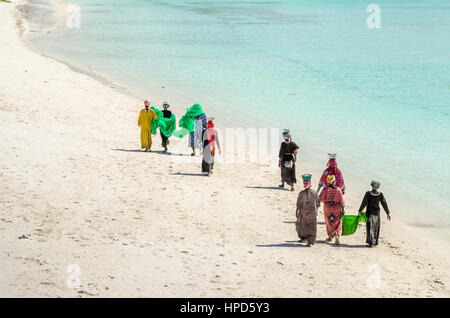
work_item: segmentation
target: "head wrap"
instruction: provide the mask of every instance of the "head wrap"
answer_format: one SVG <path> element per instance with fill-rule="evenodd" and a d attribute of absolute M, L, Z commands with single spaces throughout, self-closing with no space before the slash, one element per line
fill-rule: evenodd
<path fill-rule="evenodd" d="M 304 174 L 303 176 L 302 174 L 303 184 L 305 189 L 307 189 L 311 188 L 311 174 Z"/>
<path fill-rule="evenodd" d="M 331 185 L 335 183 L 335 176 L 333 175 L 328 175 L 327 177 L 327 181 L 329 185 Z"/>
<path fill-rule="evenodd" d="M 162 107 L 163 105 L 163 109 L 165 110 L 170 107 L 170 104 L 168 102 L 164 101 Z"/>
<path fill-rule="evenodd" d="M 145 100 L 144 103 L 145 106 L 149 106 L 150 104 L 151 103 L 147 100 Z"/>
<path fill-rule="evenodd" d="M 327 168 L 328 167 L 336 169 L 338 168 L 337 163 L 338 162 L 334 159 L 330 159 L 327 164 Z"/>
<path fill-rule="evenodd" d="M 378 189 L 380 186 L 380 182 L 378 181 L 372 180 L 371 185 L 373 189 Z"/>
<path fill-rule="evenodd" d="M 214 128 L 214 124 L 212 120 L 209 120 L 207 123 L 207 134 L 208 142 L 210 147 L 211 153 L 211 155 L 215 156 L 215 145 L 216 131 Z"/>
<path fill-rule="evenodd" d="M 328 153 L 329 160 L 330 159 L 336 159 L 337 154 L 335 153 Z"/>
<path fill-rule="evenodd" d="M 282 135 L 284 140 L 291 140 L 291 135 L 289 129 L 283 129 Z"/>

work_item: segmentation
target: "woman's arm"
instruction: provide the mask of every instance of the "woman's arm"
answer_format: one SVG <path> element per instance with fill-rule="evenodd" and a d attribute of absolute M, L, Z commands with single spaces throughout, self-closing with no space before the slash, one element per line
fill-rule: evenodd
<path fill-rule="evenodd" d="M 386 199 L 385 200 L 384 196 L 382 192 L 380 195 L 381 196 L 380 199 L 381 204 L 384 210 L 387 215 L 388 220 L 390 220 L 391 219 L 390 214 L 389 208 L 388 207 Z"/>
<path fill-rule="evenodd" d="M 368 199 L 367 197 L 368 193 L 366 192 L 363 199 L 359 209 L 358 211 L 359 213 L 362 212 L 367 205 L 368 203 Z"/>

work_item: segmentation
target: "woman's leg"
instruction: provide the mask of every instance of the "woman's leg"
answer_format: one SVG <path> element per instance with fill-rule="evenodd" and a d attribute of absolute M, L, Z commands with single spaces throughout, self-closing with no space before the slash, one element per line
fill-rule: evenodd
<path fill-rule="evenodd" d="M 324 219 L 326 227 L 327 234 L 328 236 L 327 241 L 331 241 L 333 237 L 331 228 L 331 224 L 329 218 L 330 212 L 328 210 L 326 204 L 328 203 L 325 203 L 324 212 Z"/>

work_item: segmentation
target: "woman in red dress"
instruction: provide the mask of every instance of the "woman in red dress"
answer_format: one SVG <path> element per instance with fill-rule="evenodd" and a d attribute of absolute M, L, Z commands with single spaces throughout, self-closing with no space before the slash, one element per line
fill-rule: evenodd
<path fill-rule="evenodd" d="M 335 237 L 335 244 L 339 246 L 339 236 L 341 235 L 342 225 L 342 217 L 345 213 L 344 208 L 344 202 L 342 193 L 341 189 L 336 186 L 336 180 L 334 175 L 329 175 L 327 178 L 328 185 L 320 194 L 320 201 L 324 203 L 324 215 L 325 221 L 328 237 L 327 241 L 331 241 Z"/>

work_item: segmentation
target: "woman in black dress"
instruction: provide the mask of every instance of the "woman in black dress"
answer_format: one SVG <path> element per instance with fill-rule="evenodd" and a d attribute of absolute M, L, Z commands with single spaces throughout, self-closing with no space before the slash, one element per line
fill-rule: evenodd
<path fill-rule="evenodd" d="M 362 212 L 367 206 L 366 213 L 367 218 L 366 229 L 366 242 L 370 248 L 378 245 L 379 234 L 380 230 L 380 208 L 379 204 L 381 203 L 389 221 L 391 220 L 390 212 L 385 198 L 384 197 L 383 193 L 378 190 L 380 186 L 380 181 L 371 181 L 372 191 L 368 191 L 366 192 L 358 212 Z"/>
<path fill-rule="evenodd" d="M 279 154 L 279 166 L 281 169 L 281 179 L 282 183 L 278 186 L 283 188 L 285 183 L 291 186 L 291 191 L 294 191 L 294 184 L 296 183 L 295 164 L 297 155 L 297 151 L 299 148 L 297 144 L 293 142 L 290 134 L 288 129 L 284 129 L 283 134 L 284 142 L 281 143 Z"/>
<path fill-rule="evenodd" d="M 163 117 L 166 118 L 171 118 L 172 114 L 173 113 L 169 110 L 168 109 L 170 106 L 168 102 L 164 102 L 163 105 Z M 160 131 L 162 142 L 162 147 L 164 147 L 164 152 L 166 152 L 168 151 L 168 147 L 167 146 L 169 143 L 168 137 L 166 136 L 161 132 Z"/>

